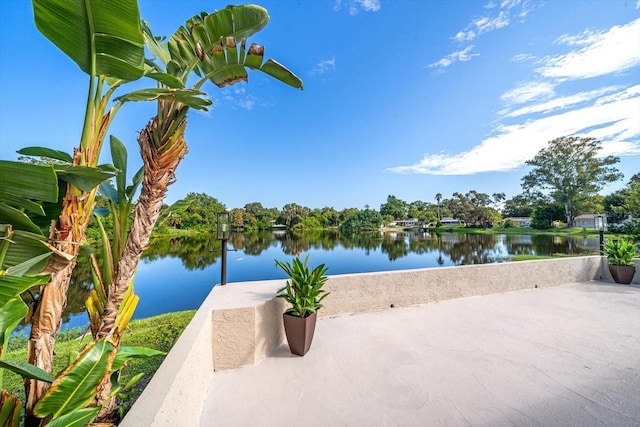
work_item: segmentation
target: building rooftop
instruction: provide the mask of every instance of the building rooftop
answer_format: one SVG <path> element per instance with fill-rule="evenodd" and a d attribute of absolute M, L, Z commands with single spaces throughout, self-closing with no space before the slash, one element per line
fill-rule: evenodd
<path fill-rule="evenodd" d="M 200 422 L 200 426 L 438 426 L 545 426 L 640 425 L 640 287 L 591 281 L 582 283 L 453 299 L 407 307 L 318 319 L 313 345 L 305 357 L 291 355 L 286 344 L 280 345 L 271 355 L 255 365 L 211 374 Z"/>

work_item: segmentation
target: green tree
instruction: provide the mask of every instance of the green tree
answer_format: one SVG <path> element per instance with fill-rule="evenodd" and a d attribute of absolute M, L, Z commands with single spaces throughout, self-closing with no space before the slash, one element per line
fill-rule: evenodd
<path fill-rule="evenodd" d="M 377 211 L 369 209 L 364 209 L 366 210 L 359 211 L 349 216 L 340 226 L 340 231 L 348 235 L 359 232 L 374 231 L 379 230 L 379 229 L 383 222 L 382 215 Z"/>
<path fill-rule="evenodd" d="M 525 191 L 538 190 L 548 193 L 553 200 L 564 207 L 568 227 L 573 227 L 573 222 L 575 218 L 581 211 L 585 203 L 607 184 L 619 180 L 622 176 L 614 166 L 620 159 L 614 156 L 598 157 L 598 153 L 601 149 L 601 142 L 593 138 L 579 137 L 558 137 L 553 140 L 532 159 L 525 162 L 534 168 L 522 178 L 522 186 Z"/>
<path fill-rule="evenodd" d="M 230 214 L 231 224 L 235 227 L 243 227 L 244 225 L 244 210 L 242 209 L 236 209 L 238 208 L 230 210 Z"/>
<path fill-rule="evenodd" d="M 345 221 L 352 215 L 360 211 L 356 208 L 345 208 L 339 212 L 339 223 L 341 224 Z"/>
<path fill-rule="evenodd" d="M 531 227 L 537 229 L 547 229 L 552 228 L 554 221 L 561 221 L 564 217 L 564 210 L 562 206 L 555 204 L 545 204 L 536 206 L 533 210 L 532 215 Z"/>
<path fill-rule="evenodd" d="M 466 226 L 481 227 L 488 227 L 493 226 L 496 220 L 496 213 L 495 209 L 491 207 L 492 203 L 490 196 L 484 193 L 480 193 L 474 190 L 472 190 L 464 194 L 456 192 L 450 202 L 450 208 L 455 218 L 464 222 Z"/>
<path fill-rule="evenodd" d="M 295 203 L 289 203 L 284 206 L 280 215 L 280 219 L 284 225 L 285 224 L 287 228 L 293 228 L 297 224 L 303 221 L 310 213 L 310 208 L 302 206 Z"/>
<path fill-rule="evenodd" d="M 205 232 L 215 232 L 217 225 L 217 214 L 226 209 L 225 205 L 221 203 L 215 198 L 203 193 L 188 193 L 185 200 L 191 202 L 189 206 L 182 215 L 182 228 L 196 229 Z"/>
<path fill-rule="evenodd" d="M 507 218 L 510 217 L 530 217 L 532 213 L 535 206 L 535 201 L 523 193 L 515 196 L 505 201 L 504 206 L 502 212 L 503 217 Z"/>
<path fill-rule="evenodd" d="M 402 219 L 407 217 L 408 209 L 408 203 L 392 195 L 388 195 L 386 203 L 381 204 L 379 213 L 383 216 L 390 216 L 394 219 Z"/>
<path fill-rule="evenodd" d="M 435 197 L 435 199 L 437 203 L 437 212 L 438 222 L 441 218 L 440 211 L 440 204 L 442 200 L 442 194 L 438 192 Z"/>

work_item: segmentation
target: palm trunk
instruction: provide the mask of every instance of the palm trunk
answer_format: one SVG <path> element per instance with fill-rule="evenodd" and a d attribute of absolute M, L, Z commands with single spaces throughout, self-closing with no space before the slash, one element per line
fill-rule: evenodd
<path fill-rule="evenodd" d="M 72 271 L 75 266 L 80 247 L 85 239 L 85 234 L 95 203 L 96 188 L 89 192 L 84 192 L 68 183 L 59 216 L 50 229 L 49 242 L 56 252 L 68 261 L 64 264 L 50 262 L 47 269 L 52 274 L 49 283 L 41 287 L 40 297 L 31 324 L 30 336 L 27 347 L 27 361 L 32 364 L 48 372 L 52 373 L 56 335 L 60 328 L 62 315 L 67 303 L 67 294 Z M 101 145 L 110 121 L 111 113 L 110 111 L 92 122 L 92 140 L 74 150 L 72 166 L 93 166 L 97 164 Z M 33 415 L 33 409 L 48 388 L 48 384 L 33 380 L 25 379 L 25 427 L 39 426 L 41 420 Z"/>
<path fill-rule="evenodd" d="M 180 162 L 187 152 L 187 147 L 184 138 L 184 130 L 186 126 L 186 107 L 182 107 L 166 118 L 155 117 L 140 133 L 138 140 L 144 165 L 144 176 L 141 191 L 135 211 L 133 223 L 128 235 L 123 254 L 119 261 L 115 277 L 109 288 L 107 301 L 98 333 L 98 338 L 108 338 L 116 348 L 119 344 L 121 331 L 114 327 L 115 321 L 126 291 L 133 278 L 143 251 L 149 242 L 150 236 L 163 204 L 168 186 L 175 181 L 175 172 Z M 98 421 L 113 420 L 117 408 L 115 400 L 113 399 L 106 404 L 98 417 Z M 109 398 L 111 386 L 109 381 L 104 381 L 96 399 L 97 405 L 103 405 Z"/>
<path fill-rule="evenodd" d="M 30 337 L 27 346 L 27 358 L 28 362 L 48 372 L 52 372 L 54 349 L 56 341 L 56 335 L 60 328 L 63 311 L 67 303 L 67 294 L 72 271 L 75 266 L 80 243 L 84 240 L 90 214 L 93 209 L 95 191 L 78 196 L 74 195 L 79 191 L 74 186 L 68 185 L 67 194 L 63 200 L 63 205 L 61 213 L 50 233 L 49 239 L 53 247 L 71 261 L 62 265 L 48 266 L 53 273 L 49 282 L 41 288 L 40 296 L 35 312 L 31 321 Z M 48 383 L 26 378 L 25 383 L 26 404 L 25 402 L 26 415 L 25 426 L 36 426 L 40 424 L 40 419 L 32 415 L 33 409 L 49 387 Z"/>

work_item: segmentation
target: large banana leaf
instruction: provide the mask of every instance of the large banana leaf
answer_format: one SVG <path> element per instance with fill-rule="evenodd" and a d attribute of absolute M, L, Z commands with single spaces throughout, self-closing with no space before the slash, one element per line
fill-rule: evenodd
<path fill-rule="evenodd" d="M 148 89 L 140 89 L 119 97 L 114 100 L 119 101 L 151 101 L 159 99 L 172 99 L 193 108 L 206 111 L 212 103 L 209 99 L 203 98 L 204 93 L 197 90 L 189 89 L 152 88 Z M 148 77 L 156 77 L 157 73 L 153 75 L 148 75 Z"/>
<path fill-rule="evenodd" d="M 19 277 L 7 275 L 2 275 L 0 278 L 0 305 L 3 305 L 27 290 L 31 287 L 47 283 L 48 279 L 48 276 L 30 277 Z"/>
<path fill-rule="evenodd" d="M 42 209 L 33 207 L 33 201 L 40 202 L 44 201 L 51 202 L 57 202 L 58 194 L 58 183 L 56 174 L 52 166 L 43 166 L 11 161 L 0 160 L 0 204 L 8 204 L 18 209 L 26 209 L 30 211 L 37 211 L 44 216 Z M 1 217 L 0 223 L 3 223 Z"/>
<path fill-rule="evenodd" d="M 0 427 L 19 427 L 21 418 L 22 407 L 23 405 L 21 400 L 20 400 L 3 389 L 0 395 Z"/>
<path fill-rule="evenodd" d="M 77 359 L 60 374 L 52 384 L 43 397 L 36 405 L 33 412 L 37 416 L 43 418 L 51 416 L 55 419 L 72 412 L 83 408 L 94 399 L 98 385 L 108 369 L 108 361 L 112 346 L 105 341 L 93 341 L 80 354 Z"/>
<path fill-rule="evenodd" d="M 73 161 L 72 157 L 67 153 L 63 151 L 50 149 L 45 147 L 32 146 L 23 148 L 17 151 L 20 154 L 27 156 L 38 157 L 42 157 L 65 163 L 71 164 Z"/>
<path fill-rule="evenodd" d="M 10 334 L 13 330 L 27 314 L 28 308 L 20 297 L 16 297 L 0 305 L 0 357 L 2 354 L 2 349 L 7 346 Z M 2 378 L 0 378 L 0 387 L 2 384 Z"/>
<path fill-rule="evenodd" d="M 115 358 L 112 365 L 112 371 L 117 371 L 122 368 L 125 364 L 131 360 L 145 358 L 163 356 L 167 354 L 165 352 L 149 348 L 143 347 L 127 346 L 123 346 L 118 349 Z"/>
<path fill-rule="evenodd" d="M 114 176 L 114 173 L 106 172 L 96 167 L 74 166 L 57 171 L 58 176 L 65 181 L 71 183 L 76 187 L 83 191 L 88 192 L 95 188 L 102 182 Z"/>
<path fill-rule="evenodd" d="M 19 230 L 13 230 L 12 225 L 0 224 L 0 270 L 7 270 L 7 274 L 15 276 L 22 276 L 26 274 L 39 274 L 47 264 L 47 259 L 51 253 L 45 238 L 40 234 L 33 233 Z"/>
<path fill-rule="evenodd" d="M 51 374 L 35 366 L 23 361 L 9 360 L 0 360 L 0 368 L 6 369 L 16 373 L 20 375 L 25 378 L 29 378 L 47 382 L 52 383 L 56 378 Z"/>
<path fill-rule="evenodd" d="M 92 76 L 101 75 L 129 81 L 139 79 L 144 73 L 144 47 L 137 0 L 32 0 L 36 26 L 41 33 L 66 54 L 86 73 Z"/>
<path fill-rule="evenodd" d="M 194 70 L 197 74 L 221 87 L 248 80 L 247 68 L 259 70 L 295 88 L 302 89 L 302 80 L 281 64 L 270 59 L 263 63 L 264 48 L 256 44 L 251 45 L 247 53 L 246 48 L 246 38 L 260 30 L 268 23 L 269 17 L 266 10 L 256 5 L 242 5 L 240 6 L 228 6 L 224 9 L 211 14 L 202 13 L 193 17 L 171 37 L 167 45 L 173 62 L 181 69 Z M 240 41 L 240 47 L 236 44 Z"/>
<path fill-rule="evenodd" d="M 83 427 L 90 424 L 96 417 L 100 411 L 101 407 L 90 407 L 71 412 L 48 423 L 45 427 Z"/>

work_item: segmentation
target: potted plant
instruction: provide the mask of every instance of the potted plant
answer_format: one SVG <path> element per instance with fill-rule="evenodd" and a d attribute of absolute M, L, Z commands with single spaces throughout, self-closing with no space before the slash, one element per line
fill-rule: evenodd
<path fill-rule="evenodd" d="M 276 260 L 276 267 L 280 267 L 289 277 L 284 287 L 278 290 L 277 297 L 282 298 L 291 305 L 283 314 L 285 332 L 290 349 L 293 354 L 304 356 L 311 346 L 315 329 L 317 312 L 322 306 L 321 302 L 329 293 L 322 289 L 327 279 L 326 273 L 328 269 L 323 263 L 310 270 L 308 266 L 309 255 L 307 255 L 303 263 L 297 256 L 291 263 L 286 263 Z"/>
<path fill-rule="evenodd" d="M 625 284 L 630 284 L 635 273 L 635 267 L 633 259 L 636 255 L 636 250 L 633 243 L 624 239 L 620 239 L 618 240 L 609 240 L 604 248 L 604 253 L 607 258 L 609 269 L 613 278 L 616 283 Z"/>

